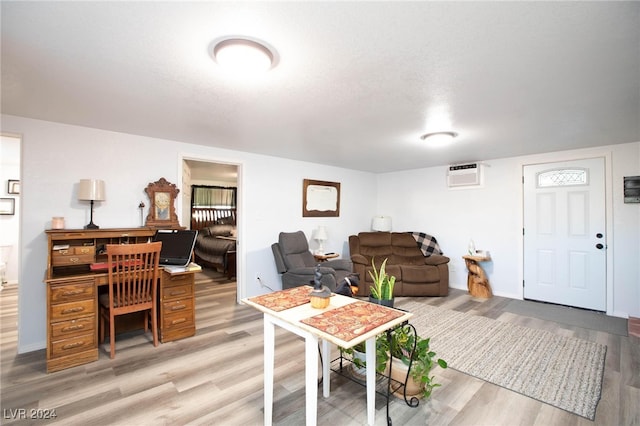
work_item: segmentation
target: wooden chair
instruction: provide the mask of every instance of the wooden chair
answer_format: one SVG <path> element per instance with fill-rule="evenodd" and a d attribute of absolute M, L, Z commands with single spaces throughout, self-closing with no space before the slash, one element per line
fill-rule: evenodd
<path fill-rule="evenodd" d="M 158 346 L 157 317 L 157 284 L 159 277 L 159 254 L 162 246 L 161 242 L 150 243 L 115 245 L 110 244 L 106 245 L 107 259 L 108 265 L 111 265 L 108 276 L 109 286 L 109 293 L 100 295 L 99 299 L 100 311 L 100 340 L 102 343 L 105 339 L 106 320 L 110 324 L 110 358 L 115 358 L 115 316 L 141 311 L 149 311 L 154 346 Z M 145 332 L 148 331 L 149 321 L 145 314 Z"/>

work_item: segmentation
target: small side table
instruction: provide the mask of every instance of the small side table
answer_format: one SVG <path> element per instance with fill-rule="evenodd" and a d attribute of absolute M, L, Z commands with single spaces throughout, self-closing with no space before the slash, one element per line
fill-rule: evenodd
<path fill-rule="evenodd" d="M 492 260 L 489 256 L 476 256 L 466 255 L 462 256 L 465 261 L 468 271 L 468 289 L 470 294 L 475 297 L 484 298 L 488 298 L 492 297 L 492 291 L 486 274 L 479 263 Z"/>
<path fill-rule="evenodd" d="M 322 254 L 324 255 L 318 254 L 314 254 L 314 257 L 317 262 L 324 262 L 330 259 L 331 259 L 339 257 L 339 254 L 335 253 L 330 253 L 332 254 Z"/>

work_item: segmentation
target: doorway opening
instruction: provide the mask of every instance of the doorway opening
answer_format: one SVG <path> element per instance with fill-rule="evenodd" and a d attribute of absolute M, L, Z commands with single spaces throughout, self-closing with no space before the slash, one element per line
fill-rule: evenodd
<path fill-rule="evenodd" d="M 0 292 L 4 286 L 18 284 L 19 267 L 20 225 L 21 190 L 20 185 L 21 165 L 21 137 L 2 134 L 0 142 L 0 181 L 4 184 L 0 192 Z"/>
<path fill-rule="evenodd" d="M 195 260 L 203 269 L 203 273 L 219 282 L 235 280 L 237 299 L 241 293 L 238 288 L 240 264 L 238 230 L 238 220 L 241 215 L 240 204 L 240 165 L 205 159 L 184 157 L 182 163 L 182 223 L 198 233 L 194 255 Z"/>

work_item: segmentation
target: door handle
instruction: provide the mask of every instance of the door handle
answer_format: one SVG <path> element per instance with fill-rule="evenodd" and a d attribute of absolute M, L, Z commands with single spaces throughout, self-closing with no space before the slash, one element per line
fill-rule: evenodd
<path fill-rule="evenodd" d="M 599 239 L 603 238 L 603 234 L 602 233 L 598 233 L 597 232 L 596 237 Z"/>
<path fill-rule="evenodd" d="M 596 248 L 599 249 L 603 249 L 604 247 L 604 245 L 600 243 L 598 243 L 597 245 L 596 243 Z"/>

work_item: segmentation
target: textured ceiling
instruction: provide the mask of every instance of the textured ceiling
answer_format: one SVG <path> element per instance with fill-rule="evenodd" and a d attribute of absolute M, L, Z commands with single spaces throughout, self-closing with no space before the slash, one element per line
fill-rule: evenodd
<path fill-rule="evenodd" d="M 355 169 L 383 172 L 584 147 L 640 141 L 640 2 L 116 2 L 2 2 L 2 113 L 327 164 Z M 207 53 L 211 41 L 229 35 L 244 35 L 264 40 L 277 49 L 280 63 L 261 79 L 248 82 L 223 74 Z M 430 149 L 419 137 L 423 132 L 451 129 L 460 133 L 453 147 Z"/>

